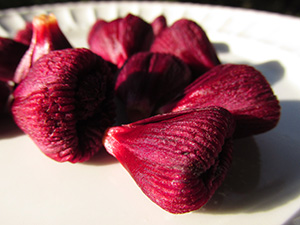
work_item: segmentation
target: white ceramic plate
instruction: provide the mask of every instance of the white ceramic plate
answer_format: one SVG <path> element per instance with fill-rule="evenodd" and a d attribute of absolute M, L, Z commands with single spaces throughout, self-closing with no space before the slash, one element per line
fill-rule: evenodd
<path fill-rule="evenodd" d="M 300 27 L 300 19 L 262 12 L 206 5 L 135 2 L 97 2 L 87 3 L 39 6 L 0 11 L 0 36 L 12 37 L 18 29 L 23 28 L 26 20 L 31 20 L 34 15 L 51 12 L 55 14 L 63 31 L 75 47 L 87 47 L 86 40 L 88 30 L 98 17 L 110 20 L 131 13 L 139 15 L 149 22 L 162 13 L 167 17 L 169 24 L 182 17 L 195 20 L 206 30 L 210 39 L 215 45 L 222 62 L 245 63 L 254 66 L 263 72 L 272 85 L 275 93 L 281 102 L 282 116 L 278 126 L 267 133 L 235 141 L 235 145 L 233 166 L 226 180 L 207 205 L 197 211 L 182 215 L 173 215 L 163 210 L 150 201 L 140 190 L 122 166 L 113 158 L 105 153 L 98 154 L 88 162 L 76 164 L 66 163 L 58 163 L 44 156 L 28 137 L 23 134 L 8 117 L 0 117 L 0 224 L 11 225 L 27 224 L 60 225 L 71 224 L 75 225 L 116 224 L 190 224 L 266 225 L 296 224 L 295 216 L 300 207 L 300 142 L 299 138 L 300 124 L 300 34 L 294 31 Z"/>

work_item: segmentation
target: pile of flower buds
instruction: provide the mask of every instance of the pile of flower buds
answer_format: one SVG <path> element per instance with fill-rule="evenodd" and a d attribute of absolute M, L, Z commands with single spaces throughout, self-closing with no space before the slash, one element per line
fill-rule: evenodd
<path fill-rule="evenodd" d="M 83 162 L 88 160 L 99 151 L 105 150 L 115 157 L 130 174 L 142 191 L 154 202 L 166 211 L 177 214 L 197 210 L 207 202 L 222 183 L 231 165 L 233 143 L 234 139 L 259 134 L 273 129 L 278 123 L 280 116 L 280 105 L 269 83 L 259 71 L 249 65 L 227 64 L 221 63 L 213 46 L 203 29 L 196 22 L 181 18 L 168 27 L 165 16 L 159 16 L 150 23 L 137 16 L 130 14 L 123 18 L 118 18 L 112 21 L 97 20 L 90 29 L 87 38 L 89 48 L 76 48 L 71 45 L 61 30 L 54 15 L 38 15 L 12 38 L 0 38 L 0 111 L 8 107 L 17 125 L 29 136 L 45 155 L 59 162 Z M 124 104 L 127 120 L 126 124 L 116 124 L 116 97 Z"/>

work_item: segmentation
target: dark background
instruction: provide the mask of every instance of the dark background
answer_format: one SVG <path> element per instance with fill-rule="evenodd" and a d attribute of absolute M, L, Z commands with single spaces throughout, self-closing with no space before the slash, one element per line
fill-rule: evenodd
<path fill-rule="evenodd" d="M 248 8 L 267 11 L 296 16 L 300 17 L 300 0 L 216 0 L 212 1 L 206 0 L 190 0 L 188 1 L 184 0 L 180 1 L 181 2 L 189 2 L 209 4 L 213 4 L 229 6 L 237 7 Z M 0 9 L 10 8 L 22 6 L 27 6 L 39 4 L 55 3 L 62 2 L 67 2 L 67 0 L 1 0 L 0 5 Z M 73 2 L 77 2 L 81 1 L 83 2 L 88 0 L 73 0 Z M 170 2 L 173 0 L 169 0 Z"/>

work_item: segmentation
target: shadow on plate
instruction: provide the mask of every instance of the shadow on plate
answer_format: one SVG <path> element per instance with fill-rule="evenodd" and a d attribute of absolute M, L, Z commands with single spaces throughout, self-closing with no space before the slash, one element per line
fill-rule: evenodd
<path fill-rule="evenodd" d="M 276 60 L 273 60 L 258 64 L 253 64 L 247 61 L 241 61 L 236 61 L 233 63 L 238 64 L 245 64 L 250 65 L 254 67 L 258 70 L 264 75 L 271 85 L 275 85 L 274 84 L 282 79 L 285 71 L 284 68 L 280 62 Z M 213 44 L 217 52 L 217 54 L 222 53 L 230 53 L 230 47 L 225 43 L 217 42 L 213 43 Z M 221 63 L 232 63 L 230 62 L 224 61 Z"/>
<path fill-rule="evenodd" d="M 271 85 L 273 85 L 282 79 L 284 75 L 284 69 L 280 62 L 279 62 L 275 60 L 274 61 L 270 61 L 263 63 L 254 65 L 255 68 L 262 72 L 263 76 L 264 75 Z"/>
<path fill-rule="evenodd" d="M 13 119 L 11 115 L 7 113 L 3 113 L 1 114 L 0 115 L 0 139 L 5 139 L 12 138 L 17 136 L 22 135 L 24 134 L 21 129 L 17 126 Z"/>
<path fill-rule="evenodd" d="M 297 136 L 297 132 L 294 136 L 293 133 L 300 130 L 300 119 L 299 115 L 300 109 L 300 101 L 281 101 L 282 113 L 281 119 L 277 127 L 268 134 L 264 134 L 253 137 L 235 140 L 233 156 L 233 165 L 224 182 L 206 205 L 196 212 L 214 214 L 237 213 L 249 213 L 270 210 L 283 205 L 300 196 L 300 141 Z"/>
<path fill-rule="evenodd" d="M 210 200 L 199 212 L 218 213 L 226 213 L 239 210 L 252 204 L 251 201 L 255 200 L 251 194 L 256 188 L 258 186 L 261 170 L 260 152 L 254 138 L 250 137 L 250 138 L 239 139 L 234 141 L 234 145 L 233 158 L 232 166 L 222 186 L 218 189 Z M 239 194 L 245 197 L 243 199 L 239 198 Z"/>
<path fill-rule="evenodd" d="M 118 160 L 108 153 L 105 149 L 101 149 L 98 153 L 95 154 L 92 158 L 85 162 L 83 162 L 84 165 L 99 166 L 110 165 L 108 164 L 118 163 Z"/>
<path fill-rule="evenodd" d="M 228 44 L 219 42 L 214 42 L 213 45 L 215 49 L 217 52 L 218 53 L 228 53 L 230 49 L 229 48 Z"/>
<path fill-rule="evenodd" d="M 257 64 L 251 64 L 248 62 L 238 62 L 241 64 L 246 64 L 250 65 L 254 67 L 261 72 L 271 85 L 273 85 L 278 82 L 283 78 L 285 70 L 280 62 L 276 60 L 272 60 L 263 63 Z"/>

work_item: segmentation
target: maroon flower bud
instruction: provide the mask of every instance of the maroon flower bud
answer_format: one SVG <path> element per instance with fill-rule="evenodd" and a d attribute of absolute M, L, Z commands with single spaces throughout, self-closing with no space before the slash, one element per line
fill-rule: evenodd
<path fill-rule="evenodd" d="M 120 68 L 129 57 L 137 52 L 142 51 L 149 50 L 151 44 L 154 38 L 153 31 L 151 25 L 146 22 L 140 18 L 133 15 L 129 14 L 124 18 L 119 18 L 110 22 L 99 20 L 94 24 L 89 33 L 88 39 L 88 43 L 91 50 L 102 57 L 106 60 L 116 65 Z"/>
<path fill-rule="evenodd" d="M 172 99 L 190 83 L 191 77 L 190 71 L 187 65 L 175 56 L 168 54 L 160 53 L 142 52 L 131 56 L 121 69 L 116 80 L 115 88 L 117 95 L 125 104 L 128 116 L 131 122 L 151 116 L 157 109 Z"/>
<path fill-rule="evenodd" d="M 72 47 L 60 29 L 56 17 L 52 14 L 48 15 L 42 15 L 35 17 L 32 22 L 32 26 L 33 32 L 30 46 L 29 48 L 23 57 L 20 63 L 17 68 L 14 79 L 15 82 L 18 83 L 26 76 L 29 70 L 36 61 L 42 56 L 49 53 L 50 51 L 63 49 L 68 48 L 72 48 Z"/>
<path fill-rule="evenodd" d="M 232 144 L 231 136 L 234 130 L 234 120 L 231 114 L 227 110 L 217 107 L 202 108 L 204 109 L 187 110 L 151 117 L 131 124 L 109 128 L 104 138 L 104 146 L 109 153 L 116 157 L 131 175 L 143 192 L 154 202 L 162 208 L 172 213 L 185 213 L 198 209 L 206 203 L 211 197 L 217 188 L 221 185 L 231 164 Z"/>
<path fill-rule="evenodd" d="M 55 160 L 60 162 L 69 161 L 73 163 L 86 161 L 102 148 L 102 136 L 105 130 L 114 123 L 115 111 L 113 99 L 113 83 L 111 71 L 105 60 L 93 53 L 87 49 L 67 49 L 61 50 L 53 51 L 41 57 L 32 67 L 25 78 L 17 87 L 14 92 L 14 101 L 12 105 L 12 113 L 17 124 L 23 131 L 31 137 L 44 154 Z"/>
<path fill-rule="evenodd" d="M 167 28 L 167 23 L 166 18 L 162 15 L 157 17 L 152 21 L 151 25 L 155 36 L 159 35 L 161 32 L 162 31 L 166 28 Z"/>
<path fill-rule="evenodd" d="M 190 20 L 184 19 L 180 19 L 171 26 L 163 30 L 155 39 L 151 47 L 151 51 L 156 52 L 170 53 L 175 55 L 181 59 L 190 66 L 192 73 L 195 78 L 200 76 L 202 74 L 220 63 L 215 50 L 213 46 L 209 40 L 205 32 L 199 25 L 194 22 Z"/>
<path fill-rule="evenodd" d="M 212 69 L 200 77 L 186 88 L 183 95 L 179 96 L 176 101 L 165 106 L 159 112 L 180 111 L 189 108 L 200 108 L 210 106 L 219 106 L 225 108 L 232 113 L 237 122 L 235 137 L 242 137 L 257 134 L 268 131 L 276 126 L 280 117 L 280 105 L 270 85 L 262 74 L 253 67 L 246 65 L 241 65 L 227 64 L 225 65 L 220 65 Z"/>

